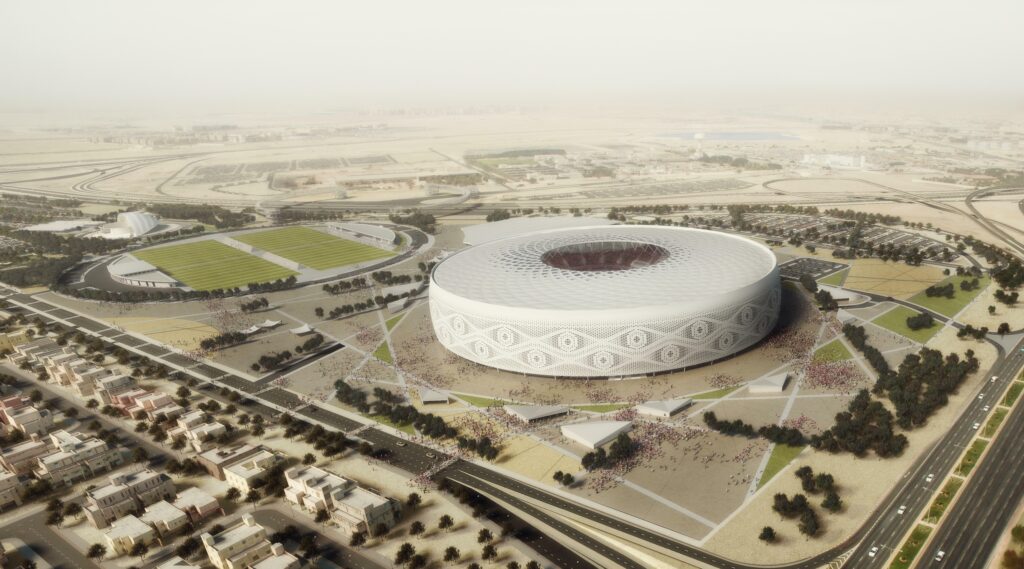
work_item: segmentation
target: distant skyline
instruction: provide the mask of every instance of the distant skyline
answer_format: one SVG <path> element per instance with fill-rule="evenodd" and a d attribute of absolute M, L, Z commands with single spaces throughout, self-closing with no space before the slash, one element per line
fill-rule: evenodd
<path fill-rule="evenodd" d="M 686 2 L 560 2 L 527 0 L 505 3 L 470 1 L 405 2 L 239 1 L 153 3 L 119 0 L 100 2 L 7 0 L 0 5 L 0 76 L 0 113 L 139 112 L 309 111 L 366 107 L 646 102 L 651 103 L 723 102 L 751 106 L 787 101 L 892 99 L 932 105 L 947 100 L 970 104 L 1024 106 L 1024 77 L 1016 68 L 1024 43 L 1018 28 L 1024 17 L 1024 2 L 1005 0 L 962 2 L 927 0 L 866 1 L 804 0 Z"/>

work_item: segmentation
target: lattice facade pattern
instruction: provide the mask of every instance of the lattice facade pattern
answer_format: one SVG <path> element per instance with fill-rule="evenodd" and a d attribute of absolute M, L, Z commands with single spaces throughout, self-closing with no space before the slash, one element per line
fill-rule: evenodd
<path fill-rule="evenodd" d="M 717 283 L 705 283 L 703 298 L 693 298 L 686 292 L 666 305 L 659 295 L 636 289 L 632 279 L 624 279 L 638 306 L 615 309 L 573 310 L 534 309 L 527 301 L 504 307 L 453 293 L 433 280 L 430 293 L 430 311 L 436 336 L 444 347 L 463 358 L 492 367 L 525 374 L 564 377 L 605 377 L 628 376 L 674 370 L 730 356 L 757 343 L 773 329 L 778 319 L 781 294 L 778 272 L 770 252 L 766 254 L 772 259 L 766 273 L 735 290 L 714 289 Z M 579 233 L 564 239 L 545 233 L 542 241 L 549 247 L 582 242 Z M 673 253 L 674 235 L 659 233 L 653 240 Z M 655 280 L 671 278 L 671 272 L 646 277 Z M 510 242 L 503 246 L 521 252 L 525 248 Z M 540 257 L 547 247 L 529 247 Z M 588 295 L 585 285 L 578 290 L 579 297 Z M 673 263 L 659 263 L 663 270 Z M 448 259 L 435 270 L 436 276 Z M 629 274 L 631 270 L 608 273 Z M 551 294 L 550 288 L 537 294 Z M 551 266 L 539 270 L 550 273 Z M 543 288 L 543 280 L 533 284 Z M 693 248 L 686 251 L 692 258 Z M 597 235 L 606 240 L 609 235 Z"/>

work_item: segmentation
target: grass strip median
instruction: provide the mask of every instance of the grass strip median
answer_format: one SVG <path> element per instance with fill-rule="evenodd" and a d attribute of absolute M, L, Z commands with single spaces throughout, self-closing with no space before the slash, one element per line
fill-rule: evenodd
<path fill-rule="evenodd" d="M 916 556 L 926 541 L 932 530 L 929 526 L 919 524 L 912 532 L 898 552 L 889 567 L 891 569 L 908 569 L 912 566 Z"/>
<path fill-rule="evenodd" d="M 956 473 L 960 476 L 967 477 L 973 469 L 987 446 L 988 441 L 979 439 L 975 439 L 969 448 L 958 467 Z"/>
<path fill-rule="evenodd" d="M 954 477 L 949 479 L 942 489 L 934 499 L 923 521 L 935 524 L 937 523 L 963 483 L 964 479 Z"/>

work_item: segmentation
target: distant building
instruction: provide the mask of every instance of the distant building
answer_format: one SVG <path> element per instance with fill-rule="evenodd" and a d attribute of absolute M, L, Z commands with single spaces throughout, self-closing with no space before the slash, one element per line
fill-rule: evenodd
<path fill-rule="evenodd" d="M 52 452 L 48 439 L 42 439 L 34 434 L 30 439 L 3 449 L 0 453 L 0 463 L 6 471 L 21 475 L 31 473 L 37 463 L 38 458 Z"/>
<path fill-rule="evenodd" d="M 50 429 L 53 423 L 52 413 L 46 409 L 38 409 L 29 398 L 18 395 L 14 395 L 0 399 L 0 421 L 12 428 L 21 431 L 24 435 L 44 434 Z"/>
<path fill-rule="evenodd" d="M 201 538 L 210 562 L 218 569 L 291 569 L 299 567 L 299 560 L 286 552 L 280 544 L 272 544 L 267 538 L 266 530 L 255 521 L 251 514 L 245 514 L 240 524 L 226 530 L 214 536 L 209 533 L 202 534 Z M 272 559 L 272 562 L 261 567 L 259 563 Z"/>
<path fill-rule="evenodd" d="M 12 351 L 15 347 L 30 342 L 33 336 L 29 335 L 28 328 L 16 331 L 0 334 L 0 352 L 7 351 Z"/>
<path fill-rule="evenodd" d="M 175 418 L 184 413 L 184 409 L 174 401 L 173 397 L 166 393 L 149 391 L 142 389 L 133 389 L 111 397 L 111 405 L 130 418 L 139 419 L 145 418 L 152 422 L 161 422 Z"/>
<path fill-rule="evenodd" d="M 156 215 L 144 212 L 122 212 L 117 215 L 117 221 L 106 225 L 99 230 L 97 236 L 107 239 L 129 239 L 139 237 L 150 232 L 159 225 L 159 219 Z"/>
<path fill-rule="evenodd" d="M 175 494 L 174 484 L 167 475 L 146 469 L 139 472 L 111 476 L 109 485 L 87 491 L 86 496 L 85 515 L 96 528 L 103 528 L 127 513 L 134 512 L 159 501 L 172 499 Z"/>
<path fill-rule="evenodd" d="M 167 431 L 169 437 L 172 441 L 182 439 L 189 443 L 199 453 L 209 450 L 218 436 L 227 432 L 226 426 L 219 422 L 206 422 L 207 415 L 201 411 L 192 411 L 178 417 L 176 426 Z"/>
<path fill-rule="evenodd" d="M 197 488 L 191 487 L 179 493 L 173 504 L 174 506 L 187 514 L 194 524 L 213 515 L 219 513 L 223 513 L 216 498 Z"/>
<path fill-rule="evenodd" d="M 0 511 L 2 511 L 19 506 L 22 502 L 21 495 L 21 486 L 18 475 L 10 471 L 0 469 Z"/>
<path fill-rule="evenodd" d="M 154 529 L 157 535 L 161 540 L 168 536 L 173 535 L 183 530 L 188 527 L 191 521 L 187 513 L 181 510 L 165 500 L 161 500 L 152 504 L 146 508 L 143 514 L 139 519 Z"/>
<path fill-rule="evenodd" d="M 119 395 L 135 389 L 136 383 L 135 379 L 127 375 L 120 374 L 98 379 L 95 388 L 95 392 L 99 397 L 101 403 L 110 405 L 113 404 L 114 398 Z"/>
<path fill-rule="evenodd" d="M 260 447 L 246 444 L 238 444 L 233 446 L 227 447 L 215 448 L 200 454 L 197 458 L 197 462 L 202 466 L 213 476 L 221 480 L 225 480 L 225 476 L 224 469 L 229 466 L 256 454 L 262 450 Z"/>

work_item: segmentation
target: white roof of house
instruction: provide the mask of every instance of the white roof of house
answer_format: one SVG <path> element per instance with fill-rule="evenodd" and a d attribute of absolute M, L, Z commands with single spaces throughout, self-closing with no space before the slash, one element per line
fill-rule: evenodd
<path fill-rule="evenodd" d="M 419 396 L 422 403 L 446 403 L 450 401 L 447 392 L 435 390 L 427 387 L 420 387 L 418 390 Z"/>
<path fill-rule="evenodd" d="M 645 414 L 652 414 L 659 415 L 665 413 L 670 415 L 692 404 L 693 400 L 690 398 L 683 398 L 671 400 L 658 400 L 648 401 L 638 405 L 635 408 L 638 413 Z"/>
<path fill-rule="evenodd" d="M 288 330 L 292 333 L 298 335 L 302 335 L 310 333 L 315 329 L 308 324 L 302 324 L 304 325 Z"/>
<path fill-rule="evenodd" d="M 263 329 L 257 325 L 254 325 L 241 331 L 241 333 L 244 334 L 249 335 L 262 331 Z"/>
<path fill-rule="evenodd" d="M 519 217 L 495 222 L 491 222 L 462 228 L 464 236 L 464 243 L 468 245 L 475 245 L 489 241 L 528 234 L 533 232 L 574 227 L 606 225 L 612 225 L 618 223 L 603 217 L 590 217 L 559 216 L 555 217 Z"/>
<path fill-rule="evenodd" d="M 288 569 L 297 565 L 299 562 L 298 558 L 287 552 L 283 552 L 279 555 L 273 555 L 250 566 L 253 569 Z"/>
<path fill-rule="evenodd" d="M 192 564 L 177 556 L 176 556 L 157 566 L 156 569 L 201 569 L 200 566 Z"/>
<path fill-rule="evenodd" d="M 508 413 L 518 418 L 523 421 L 528 422 L 554 416 L 568 413 L 569 409 L 567 406 L 557 405 L 505 405 L 504 410 Z"/>
<path fill-rule="evenodd" d="M 263 322 L 257 325 L 261 328 L 273 328 L 281 324 L 281 321 L 270 320 L 268 319 Z"/>
<path fill-rule="evenodd" d="M 129 514 L 111 523 L 110 530 L 106 533 L 113 539 L 124 537 L 134 539 L 152 532 L 152 528 L 134 515 Z"/>
<path fill-rule="evenodd" d="M 148 524 L 155 524 L 161 522 L 167 522 L 185 517 L 187 517 L 187 514 L 175 506 L 165 500 L 161 500 L 145 508 L 145 512 L 139 519 Z"/>
<path fill-rule="evenodd" d="M 202 509 L 211 504 L 219 504 L 216 498 L 202 490 L 195 487 L 191 487 L 178 493 L 177 497 L 174 501 L 174 505 L 178 508 L 184 510 L 193 507 L 198 509 Z"/>
<path fill-rule="evenodd" d="M 629 421 L 595 421 L 561 426 L 561 431 L 563 435 L 589 448 L 597 448 L 614 439 L 620 434 L 631 430 L 633 424 Z"/>

